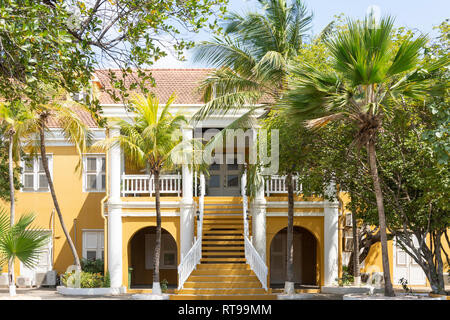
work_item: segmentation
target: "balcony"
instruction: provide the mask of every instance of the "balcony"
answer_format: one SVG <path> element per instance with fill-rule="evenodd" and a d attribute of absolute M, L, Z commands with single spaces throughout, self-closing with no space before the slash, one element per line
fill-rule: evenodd
<path fill-rule="evenodd" d="M 152 197 L 155 193 L 155 189 L 154 178 L 149 179 L 149 175 L 137 174 L 123 174 L 121 177 L 121 197 Z M 164 174 L 160 176 L 160 193 L 164 196 L 182 196 L 182 174 Z M 265 195 L 268 197 L 276 195 L 287 194 L 287 187 L 285 179 L 285 176 L 275 175 L 265 178 Z M 293 184 L 294 192 L 301 193 L 302 187 L 298 180 L 294 178 Z M 194 196 L 197 196 L 199 175 L 194 174 L 194 183 L 193 188 L 194 192 Z M 149 180 L 151 187 L 149 190 Z"/>
<path fill-rule="evenodd" d="M 125 174 L 121 176 L 121 197 L 143 197 L 148 196 L 152 197 L 155 193 L 155 188 L 154 177 L 150 177 L 149 175 L 135 175 Z M 182 178 L 181 174 L 166 174 L 160 176 L 160 193 L 163 195 L 172 195 L 180 196 L 182 191 Z"/>

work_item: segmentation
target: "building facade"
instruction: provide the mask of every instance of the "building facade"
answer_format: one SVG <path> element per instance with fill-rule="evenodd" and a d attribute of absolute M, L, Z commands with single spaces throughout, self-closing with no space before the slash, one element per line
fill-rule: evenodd
<path fill-rule="evenodd" d="M 266 176 L 263 184 L 252 199 L 245 197 L 246 166 L 236 160 L 247 155 L 252 144 L 256 144 L 255 135 L 250 134 L 244 149 L 234 148 L 234 154 L 227 153 L 225 161 L 217 161 L 210 166 L 208 178 L 183 165 L 175 172 L 164 173 L 161 177 L 162 245 L 159 276 L 184 294 L 203 294 L 218 292 L 233 294 L 241 292 L 259 293 L 271 288 L 282 287 L 285 280 L 286 263 L 287 191 L 283 177 L 276 175 Z M 126 156 L 118 146 L 104 152 L 92 152 L 83 155 L 83 170 L 75 171 L 78 156 L 74 147 L 66 142 L 55 122 L 47 139 L 47 149 L 56 192 L 65 221 L 80 257 L 88 259 L 103 259 L 111 278 L 111 287 L 124 287 L 131 291 L 151 288 L 156 215 L 153 183 L 144 171 L 129 167 Z M 301 186 L 296 185 L 294 228 L 294 253 L 295 281 L 297 285 L 315 287 L 335 285 L 348 256 L 345 203 L 348 199 L 342 193 L 334 203 L 320 198 L 305 198 L 301 196 Z M 25 276 L 35 281 L 37 272 L 55 270 L 61 275 L 73 262 L 73 258 L 53 208 L 53 204 L 39 158 L 23 163 L 22 188 L 17 194 L 17 214 L 32 211 L 39 214 L 35 224 L 51 232 L 51 239 L 35 270 L 29 270 L 16 262 L 16 274 Z M 153 69 L 152 74 L 156 81 L 156 87 L 151 88 L 163 104 L 174 91 L 177 97 L 170 112 L 181 113 L 189 118 L 204 105 L 195 88 L 208 75 L 209 69 Z M 129 119 L 133 117 L 124 104 L 115 102 L 107 92 L 112 89 L 105 71 L 98 71 L 92 83 L 92 91 L 99 98 L 104 117 Z M 391 275 L 397 280 L 397 273 L 409 277 L 419 284 L 426 285 L 426 280 L 390 241 Z M 224 128 L 241 115 L 234 114 L 209 118 L 198 124 L 203 134 Z M 119 127 L 99 128 L 89 115 L 80 114 L 93 133 L 96 140 L 119 135 Z M 203 283 L 205 275 L 214 276 L 217 283 L 229 278 L 234 274 L 247 275 L 246 285 L 222 287 Z M 362 271 L 381 271 L 381 252 L 378 246 L 373 246 Z M 182 130 L 184 139 L 195 137 L 197 127 L 185 126 Z M 328 192 L 337 192 L 331 185 Z M 217 272 L 221 268 L 226 271 Z"/>

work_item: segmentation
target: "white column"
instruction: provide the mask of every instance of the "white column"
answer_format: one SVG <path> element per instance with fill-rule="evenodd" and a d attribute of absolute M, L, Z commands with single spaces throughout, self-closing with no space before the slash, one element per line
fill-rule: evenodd
<path fill-rule="evenodd" d="M 262 179 L 263 182 L 257 191 L 252 205 L 252 241 L 255 248 L 260 255 L 264 262 L 266 259 L 266 200 L 264 196 L 264 180 Z"/>
<path fill-rule="evenodd" d="M 182 165 L 182 198 L 180 204 L 180 251 L 181 257 L 184 257 L 190 249 L 193 243 L 194 231 L 194 222 L 195 214 L 193 211 L 194 206 L 193 203 L 193 172 L 189 167 L 187 162 Z M 183 139 L 185 141 L 189 141 L 193 139 L 193 132 L 192 127 L 187 127 L 182 129 Z M 190 159 L 188 155 L 185 159 Z"/>
<path fill-rule="evenodd" d="M 109 185 L 108 212 L 108 268 L 110 275 L 112 289 L 122 287 L 122 221 L 121 217 L 122 211 L 122 206 L 120 196 L 121 168 L 121 155 L 120 146 L 116 145 L 109 149 L 109 163 L 108 167 Z M 110 137 L 118 136 L 120 132 L 118 128 L 110 128 Z"/>
<path fill-rule="evenodd" d="M 338 200 L 330 201 L 325 199 L 324 202 L 324 286 L 330 286 L 336 283 L 336 278 L 338 278 L 338 245 L 339 241 L 338 234 Z M 326 194 L 336 196 L 336 190 L 333 182 L 326 190 Z"/>

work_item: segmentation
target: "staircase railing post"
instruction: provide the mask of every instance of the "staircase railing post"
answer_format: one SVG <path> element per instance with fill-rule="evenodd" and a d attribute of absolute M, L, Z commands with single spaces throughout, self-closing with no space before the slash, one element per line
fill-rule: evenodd
<path fill-rule="evenodd" d="M 248 237 L 249 236 L 248 215 L 248 201 L 246 192 L 247 178 L 247 164 L 245 164 L 244 167 L 244 171 L 242 175 L 241 182 L 241 192 L 243 203 L 243 214 L 244 232 L 244 236 Z"/>

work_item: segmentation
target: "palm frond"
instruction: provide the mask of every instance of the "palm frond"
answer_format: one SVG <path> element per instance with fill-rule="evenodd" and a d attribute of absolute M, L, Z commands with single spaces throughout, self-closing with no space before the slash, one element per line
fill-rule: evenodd
<path fill-rule="evenodd" d="M 32 226 L 32 224 L 36 216 L 31 213 L 21 216 L 15 224 L 0 235 L 0 256 L 3 263 L 17 257 L 26 267 L 33 268 L 38 263 L 40 254 L 49 237 L 49 233 L 43 229 Z"/>
<path fill-rule="evenodd" d="M 54 103 L 47 106 L 61 127 L 64 136 L 67 141 L 75 146 L 79 158 L 75 170 L 78 171 L 83 166 L 83 156 L 92 144 L 93 140 L 93 134 L 79 116 L 75 110 L 78 109 L 88 110 L 89 109 L 80 104 L 69 103 L 61 104 Z"/>

